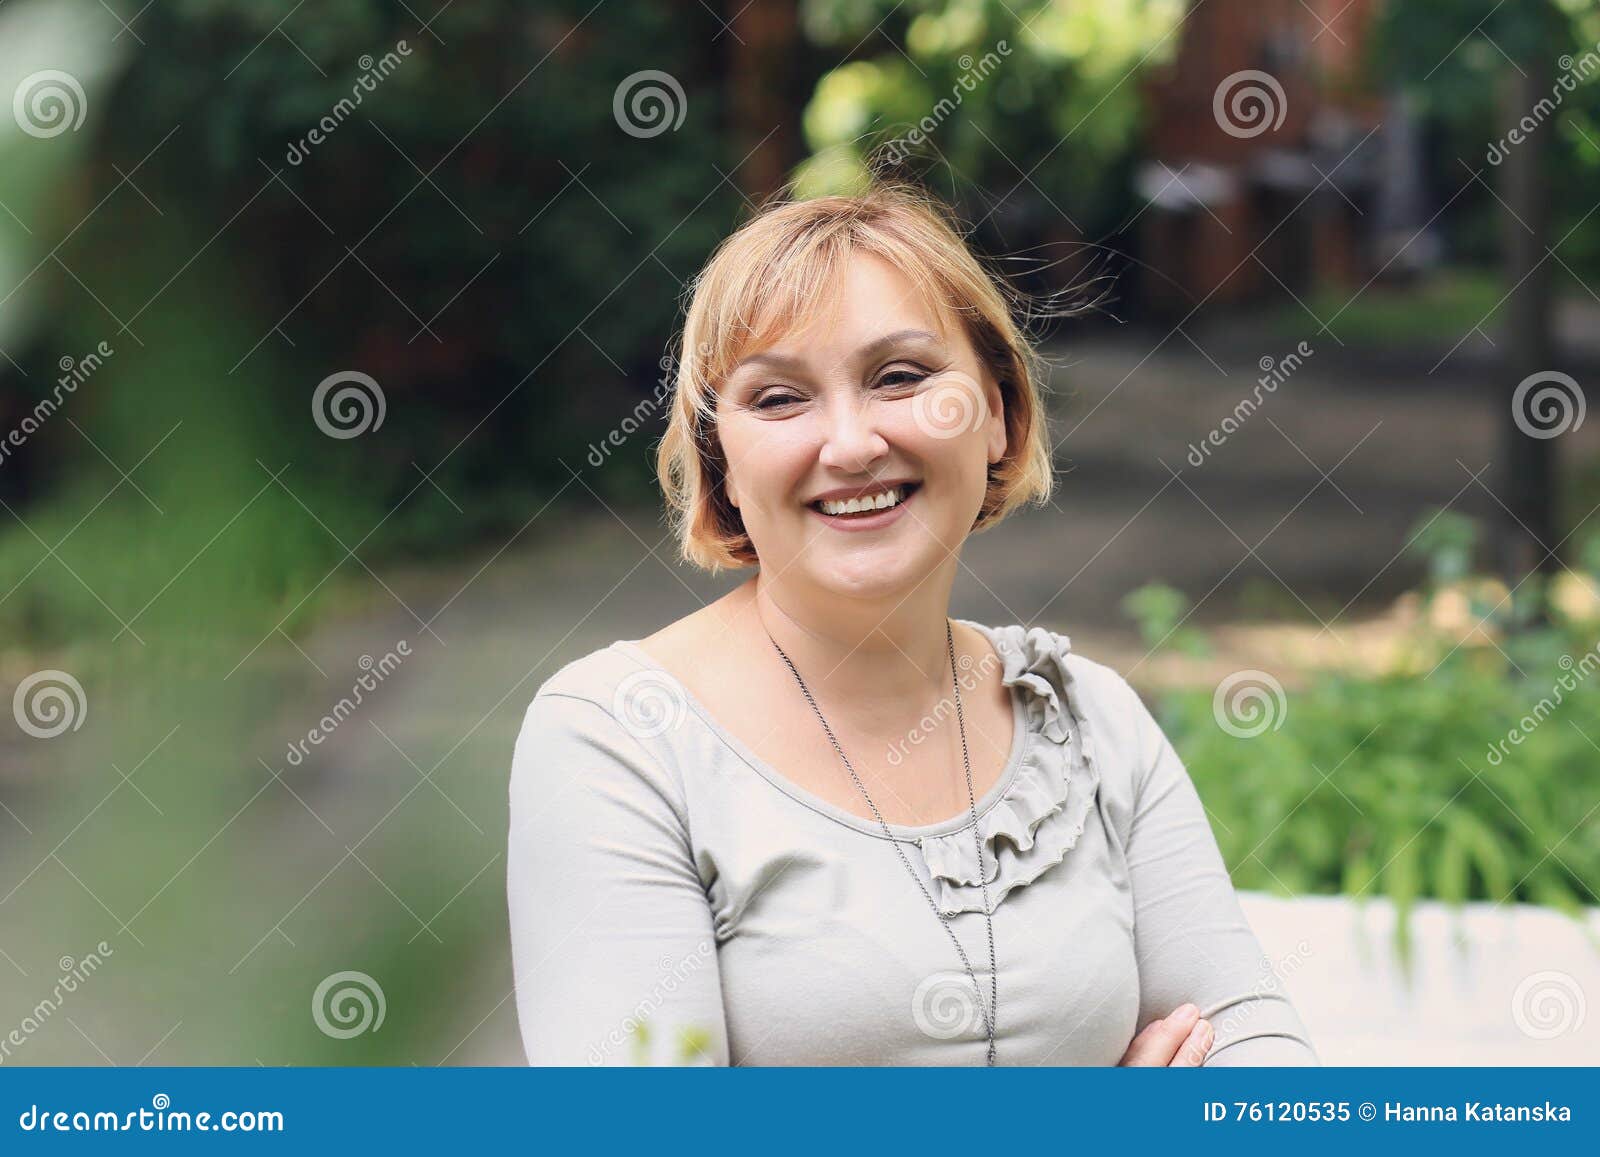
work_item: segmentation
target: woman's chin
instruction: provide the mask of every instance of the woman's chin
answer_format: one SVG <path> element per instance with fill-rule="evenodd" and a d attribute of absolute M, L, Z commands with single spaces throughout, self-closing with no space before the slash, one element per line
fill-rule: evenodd
<path fill-rule="evenodd" d="M 839 597 L 864 600 L 904 596 L 925 579 L 930 569 L 916 565 L 918 560 L 903 548 L 881 548 L 821 554 L 807 560 L 807 567 L 815 586 Z"/>

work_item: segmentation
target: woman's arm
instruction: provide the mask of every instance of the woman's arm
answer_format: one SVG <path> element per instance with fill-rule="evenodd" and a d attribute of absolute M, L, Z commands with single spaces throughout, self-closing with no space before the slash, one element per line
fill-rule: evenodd
<path fill-rule="evenodd" d="M 517 1005 L 523 1042 L 531 1065 L 728 1064 L 728 1053 L 711 910 L 690 850 L 683 792 L 668 771 L 602 706 L 583 698 L 541 691 L 526 713 L 512 763 L 507 881 Z"/>
<path fill-rule="evenodd" d="M 1193 1002 L 1215 1030 L 1214 1043 L 1205 1066 L 1293 1066 L 1321 1064 L 1300 1019 L 1244 916 L 1198 794 L 1178 755 L 1137 694 L 1126 683 L 1138 736 L 1133 811 L 1126 848 L 1135 912 L 1135 948 L 1141 979 L 1140 1026 L 1186 1002 Z"/>

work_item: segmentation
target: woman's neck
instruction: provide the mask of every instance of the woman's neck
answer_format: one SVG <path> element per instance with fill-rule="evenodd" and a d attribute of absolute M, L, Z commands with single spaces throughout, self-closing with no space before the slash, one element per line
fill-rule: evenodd
<path fill-rule="evenodd" d="M 926 701 L 950 679 L 946 630 L 953 575 L 942 570 L 930 575 L 913 590 L 882 600 L 844 598 L 827 592 L 811 593 L 763 581 L 760 573 L 748 583 L 747 607 L 752 633 L 762 646 L 771 646 L 762 635 L 769 635 L 789 656 L 815 697 L 824 702 L 849 704 L 867 714 L 883 713 L 895 717 L 922 710 Z"/>

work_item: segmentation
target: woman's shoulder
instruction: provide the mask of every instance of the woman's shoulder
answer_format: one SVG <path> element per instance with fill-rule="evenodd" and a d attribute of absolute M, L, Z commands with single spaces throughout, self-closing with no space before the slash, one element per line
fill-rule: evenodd
<path fill-rule="evenodd" d="M 534 701 L 544 698 L 560 698 L 586 700 L 607 709 L 611 707 L 619 684 L 643 666 L 632 641 L 620 639 L 566 661 L 544 680 L 535 691 Z"/>
<path fill-rule="evenodd" d="M 687 695 L 682 680 L 671 672 L 694 669 L 697 662 L 703 662 L 713 632 L 706 620 L 710 607 L 704 607 L 638 639 L 619 639 L 571 660 L 550 675 L 538 689 L 534 698 L 548 697 L 587 700 L 610 712 L 625 724 L 664 697 L 677 702 Z"/>
<path fill-rule="evenodd" d="M 679 714 L 682 696 L 672 679 L 633 651 L 631 641 L 619 640 L 568 661 L 540 685 L 524 712 L 513 750 L 511 788 L 513 800 L 527 806 L 544 806 L 551 798 L 580 799 L 567 790 L 578 783 L 617 801 L 657 796 L 682 819 L 684 791 L 669 751 L 656 740 Z"/>
<path fill-rule="evenodd" d="M 528 709 L 530 716 L 559 717 L 564 713 L 587 717 L 598 710 L 634 738 L 647 741 L 691 715 L 693 680 L 680 673 L 693 672 L 705 666 L 718 638 L 727 633 L 725 623 L 715 615 L 720 607 L 714 602 L 637 639 L 620 638 L 569 660 L 550 675 L 538 688 Z M 662 719 L 671 720 L 665 727 L 659 725 Z"/>

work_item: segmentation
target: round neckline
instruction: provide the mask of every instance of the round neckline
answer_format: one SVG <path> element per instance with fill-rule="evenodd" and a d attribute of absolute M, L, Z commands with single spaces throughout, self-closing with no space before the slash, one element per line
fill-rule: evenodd
<path fill-rule="evenodd" d="M 856 831 L 883 840 L 884 830 L 875 819 L 859 816 L 807 790 L 754 754 L 739 738 L 727 730 L 679 678 L 638 645 L 639 640 L 616 640 L 611 647 L 622 650 L 649 668 L 669 676 L 681 689 L 687 705 L 732 752 L 770 784 L 805 807 Z M 1007 762 L 993 785 L 975 802 L 979 823 L 1004 797 L 1016 779 L 1032 740 L 1018 678 L 1005 676 L 1005 654 L 994 630 L 974 621 L 957 618 L 952 621 L 972 627 L 986 638 L 1002 663 L 1002 680 L 1009 692 L 1013 718 L 1012 739 Z M 898 841 L 918 843 L 925 839 L 961 832 L 974 826 L 970 811 L 927 825 L 886 824 L 892 837 Z"/>

